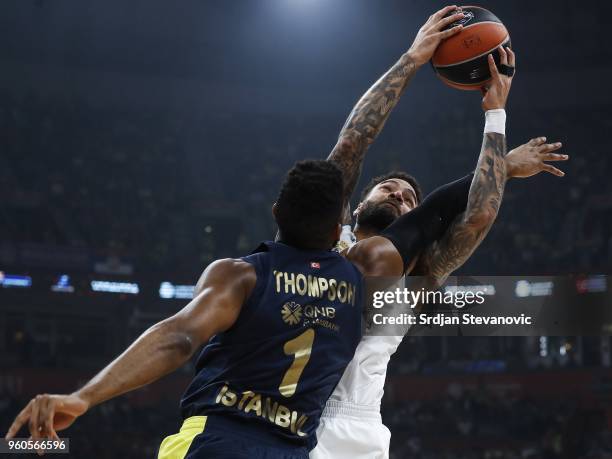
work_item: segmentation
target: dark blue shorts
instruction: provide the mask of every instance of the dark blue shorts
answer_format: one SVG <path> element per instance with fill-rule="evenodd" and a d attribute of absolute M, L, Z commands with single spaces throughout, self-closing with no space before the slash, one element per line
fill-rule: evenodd
<path fill-rule="evenodd" d="M 179 433 L 165 438 L 160 447 L 157 459 L 308 459 L 308 451 L 306 447 L 293 445 L 283 439 L 272 434 L 265 428 L 253 425 L 252 421 L 231 418 L 226 416 L 213 415 L 209 416 L 196 416 L 188 418 L 184 421 Z"/>

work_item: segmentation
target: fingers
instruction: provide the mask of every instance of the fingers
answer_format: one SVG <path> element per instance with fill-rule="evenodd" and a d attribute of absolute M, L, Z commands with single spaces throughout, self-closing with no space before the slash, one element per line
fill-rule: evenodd
<path fill-rule="evenodd" d="M 433 25 L 433 29 L 437 31 L 439 31 L 443 29 L 447 26 L 465 17 L 464 13 L 460 12 L 461 13 L 456 13 L 450 16 L 443 18 Z"/>
<path fill-rule="evenodd" d="M 25 408 L 18 414 L 13 423 L 10 427 L 5 436 L 7 440 L 15 437 L 15 436 L 19 431 L 24 424 L 28 421 L 30 416 L 31 410 L 34 400 L 31 400 Z"/>
<path fill-rule="evenodd" d="M 499 46 L 498 49 L 498 50 L 500 57 L 500 64 L 503 65 L 508 65 L 508 55 L 506 52 L 506 51 L 503 46 Z"/>
<path fill-rule="evenodd" d="M 58 435 L 54 429 L 52 429 L 50 435 L 50 437 L 52 440 L 61 441 L 60 437 Z"/>
<path fill-rule="evenodd" d="M 516 57 L 514 52 L 510 47 L 506 47 L 506 51 L 508 55 L 508 65 L 512 67 L 516 67 Z"/>
<path fill-rule="evenodd" d="M 541 145 L 546 142 L 546 137 L 536 137 L 538 138 L 533 138 L 527 143 L 531 146 L 537 146 Z"/>
<path fill-rule="evenodd" d="M 500 79 L 500 75 L 497 68 L 492 54 L 488 54 L 488 63 L 490 72 L 493 79 L 498 80 Z"/>
<path fill-rule="evenodd" d="M 462 30 L 463 26 L 462 25 L 459 25 L 455 26 L 450 29 L 434 34 L 434 36 L 435 36 L 442 40 L 454 35 L 458 33 Z"/>
<path fill-rule="evenodd" d="M 46 394 L 42 400 L 39 414 L 40 424 L 39 424 L 42 428 L 40 432 L 42 437 L 47 438 L 51 437 L 51 432 L 53 432 L 53 427 L 54 407 L 52 398 Z"/>
<path fill-rule="evenodd" d="M 40 439 L 39 426 L 40 425 L 39 421 L 40 399 L 40 395 L 37 395 L 32 406 L 32 411 L 29 420 L 29 429 L 31 437 L 35 440 Z"/>
<path fill-rule="evenodd" d="M 557 143 L 548 144 L 544 144 L 540 146 L 539 147 L 539 152 L 541 153 L 545 153 L 555 151 L 561 148 L 562 146 L 563 145 L 559 142 L 555 142 Z"/>
<path fill-rule="evenodd" d="M 29 425 L 31 437 L 34 441 L 49 438 L 51 430 L 53 430 L 52 423 L 51 397 L 47 394 L 36 396 L 32 409 L 32 413 L 30 417 Z M 38 449 L 37 454 L 41 457 L 44 453 L 44 449 Z"/>
<path fill-rule="evenodd" d="M 545 161 L 565 161 L 569 159 L 569 156 L 565 154 L 561 154 L 547 153 L 542 156 L 542 160 Z"/>
<path fill-rule="evenodd" d="M 559 169 L 549 164 L 544 164 L 543 166 L 543 170 L 554 175 L 560 177 L 564 177 L 565 173 Z"/>
<path fill-rule="evenodd" d="M 457 9 L 457 5 L 450 5 L 441 9 L 429 17 L 432 21 L 436 22 L 443 18 L 449 12 Z"/>

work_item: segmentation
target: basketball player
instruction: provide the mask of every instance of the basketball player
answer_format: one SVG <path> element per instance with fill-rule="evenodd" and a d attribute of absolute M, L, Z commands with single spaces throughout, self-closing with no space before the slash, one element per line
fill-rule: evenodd
<path fill-rule="evenodd" d="M 490 146 L 502 142 L 505 154 L 505 102 L 514 70 L 515 56 L 511 50 L 500 49 L 502 76 L 490 57 L 489 64 L 493 78 L 490 88 L 485 92 L 482 104 L 486 114 L 485 139 L 475 174 L 453 183 L 458 193 L 449 198 L 463 201 L 464 212 L 458 216 L 441 240 L 432 244 L 418 257 L 419 274 L 429 275 L 431 287 L 441 285 L 450 273 L 462 265 L 481 242 L 494 222 L 501 201 L 505 180 L 510 177 L 526 177 L 545 171 L 562 177 L 564 173 L 543 161 L 565 160 L 568 156 L 551 153 L 561 144 L 545 144 L 545 138 L 534 139 L 509 153 L 505 158 Z M 388 362 L 404 336 L 364 336 L 350 364 L 327 404 L 317 432 L 318 444 L 309 457 L 317 459 L 330 458 L 387 458 L 389 453 L 390 431 L 381 423 L 380 408 Z M 345 198 L 347 203 L 358 179 L 365 151 L 381 130 L 389 114 L 418 68 L 430 59 L 440 41 L 440 30 L 448 24 L 443 18 L 455 6 L 449 6 L 432 15 L 420 30 L 411 48 L 361 99 L 353 110 L 342 131 L 337 145 L 328 159 L 340 165 L 345 177 Z M 394 172 L 376 178 L 363 190 L 361 202 L 355 212 L 357 222 L 353 233 L 348 225 L 343 228 L 343 248 L 376 235 L 401 215 L 411 211 L 421 202 L 421 191 L 414 178 L 404 172 Z"/>
<path fill-rule="evenodd" d="M 378 236 L 371 237 L 353 246 L 345 258 L 332 249 L 340 234 L 343 203 L 342 172 L 330 161 L 305 161 L 297 164 L 288 174 L 272 209 L 279 231 L 279 241 L 263 243 L 253 254 L 243 258 L 218 260 L 206 268 L 196 287 L 194 299 L 181 311 L 149 328 L 123 353 L 80 389 L 69 395 L 38 395 L 17 415 L 5 438 L 13 438 L 26 422 L 33 440 L 57 439 L 57 431 L 65 429 L 93 406 L 150 383 L 182 366 L 202 344 L 207 344 L 197 362 L 196 375 L 180 402 L 184 423 L 179 433 L 166 438 L 162 443 L 158 455 L 159 459 L 204 458 L 258 458 L 305 459 L 316 442 L 315 432 L 324 405 L 353 355 L 361 336 L 361 275 L 401 276 L 418 253 L 440 236 L 461 208 L 438 205 L 449 200 L 435 193 L 416 209 L 400 217 Z"/>

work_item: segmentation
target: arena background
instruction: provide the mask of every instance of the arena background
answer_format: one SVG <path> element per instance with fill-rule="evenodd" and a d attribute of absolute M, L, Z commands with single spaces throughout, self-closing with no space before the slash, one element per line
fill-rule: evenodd
<path fill-rule="evenodd" d="M 11 0 L 0 3 L 0 280 L 0 429 L 5 429 L 33 393 L 70 391 L 82 384 L 148 326 L 182 307 L 189 290 L 205 266 L 214 258 L 241 255 L 275 233 L 270 208 L 283 173 L 296 159 L 326 157 L 349 111 L 364 91 L 409 47 L 421 23 L 442 4 L 426 1 L 305 0 L 92 2 L 37 0 Z M 471 275 L 578 274 L 600 290 L 612 289 L 599 274 L 609 274 L 612 266 L 612 190 L 609 138 L 612 131 L 612 48 L 606 43 L 612 9 L 607 1 L 492 1 L 482 2 L 507 24 L 518 59 L 518 71 L 509 100 L 507 130 L 510 147 L 541 135 L 562 142 L 572 161 L 561 165 L 567 174 L 563 179 L 544 175 L 509 183 L 500 214 L 487 240 L 460 272 Z M 386 388 L 384 422 L 392 429 L 392 458 L 612 458 L 612 376 L 609 337 L 532 337 L 522 338 L 408 337 L 392 361 Z M 427 191 L 472 169 L 481 144 L 483 118 L 478 95 L 448 89 L 425 66 L 417 75 L 367 156 L 363 178 L 398 167 L 414 174 Z M 193 371 L 189 366 L 156 384 L 95 408 L 63 434 L 71 439 L 72 458 L 152 457 L 162 437 L 179 429 L 178 400 Z"/>

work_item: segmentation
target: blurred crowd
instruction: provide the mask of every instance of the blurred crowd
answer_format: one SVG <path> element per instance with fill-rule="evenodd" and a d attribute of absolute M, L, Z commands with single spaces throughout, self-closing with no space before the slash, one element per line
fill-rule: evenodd
<path fill-rule="evenodd" d="M 169 270 L 196 273 L 213 258 L 241 254 L 275 233 L 269 209 L 284 173 L 296 159 L 327 156 L 341 125 L 340 119 L 272 115 L 155 113 L 97 108 L 82 101 L 56 103 L 33 94 L 21 97 L 0 93 L 0 136 L 3 146 L 3 162 L 0 172 L 1 213 L 0 244 L 33 243 L 56 247 L 78 247 L 101 256 L 112 256 L 131 260 L 139 270 Z M 553 110 L 513 114 L 508 127 L 511 148 L 543 133 L 552 140 L 563 140 L 571 161 L 560 166 L 568 173 L 564 179 L 542 176 L 509 182 L 499 219 L 485 242 L 463 271 L 470 274 L 540 274 L 556 272 L 608 272 L 612 262 L 612 183 L 609 179 L 612 166 L 606 155 L 605 133 L 612 125 L 610 111 L 591 109 L 557 116 Z M 473 169 L 480 145 L 482 114 L 455 107 L 440 114 L 411 120 L 408 126 L 391 123 L 372 147 L 363 172 L 364 179 L 397 167 L 413 173 L 428 191 Z M 587 117 L 592 121 L 588 125 L 580 121 Z"/>
<path fill-rule="evenodd" d="M 417 459 L 549 459 L 558 458 L 587 459 L 606 459 L 612 457 L 612 434 L 607 425 L 609 421 L 604 410 L 581 408 L 576 400 L 542 399 L 505 393 L 496 393 L 485 387 L 467 390 L 458 385 L 450 385 L 446 393 L 435 399 L 426 401 L 392 402 L 388 399 L 383 411 L 384 419 L 392 433 L 392 459 L 406 458 Z"/>

